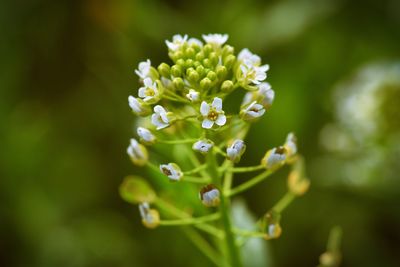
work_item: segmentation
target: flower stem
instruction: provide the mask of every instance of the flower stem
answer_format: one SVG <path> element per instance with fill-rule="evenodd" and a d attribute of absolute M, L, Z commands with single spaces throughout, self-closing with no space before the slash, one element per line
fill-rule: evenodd
<path fill-rule="evenodd" d="M 201 165 L 197 167 L 196 167 L 193 169 L 189 171 L 185 171 L 184 173 L 185 175 L 189 175 L 197 173 L 202 170 L 208 167 L 207 166 L 206 164 L 202 165 Z"/>
<path fill-rule="evenodd" d="M 250 188 L 259 183 L 268 177 L 274 172 L 271 171 L 266 171 L 256 176 L 244 183 L 224 193 L 228 197 L 238 194 Z"/>
<path fill-rule="evenodd" d="M 237 246 L 235 243 L 235 236 L 233 232 L 231 220 L 229 212 L 230 212 L 230 207 L 229 198 L 221 194 L 221 200 L 219 208 L 220 209 L 221 219 L 223 226 L 225 234 L 226 249 L 227 253 L 227 257 L 229 260 L 229 266 L 238 267 L 242 266 L 239 251 Z M 219 174 L 218 169 L 217 162 L 215 154 L 211 152 L 208 155 L 207 159 L 209 175 L 214 179 L 212 180 L 222 188 L 221 178 Z"/>
<path fill-rule="evenodd" d="M 182 219 L 174 220 L 162 220 L 160 221 L 160 225 L 165 226 L 169 226 L 186 225 L 190 225 L 199 224 L 207 222 L 214 221 L 220 218 L 220 214 L 219 213 L 215 213 L 213 214 L 212 214 L 200 217 L 194 217 Z"/>
<path fill-rule="evenodd" d="M 279 202 L 274 205 L 273 210 L 278 211 L 276 212 L 280 213 L 294 200 L 296 196 L 292 193 L 290 192 L 288 192 L 278 201 Z"/>
<path fill-rule="evenodd" d="M 197 139 L 180 139 L 178 140 L 158 140 L 159 143 L 168 144 L 178 144 L 193 143 L 199 140 Z"/>
<path fill-rule="evenodd" d="M 266 168 L 262 165 L 258 165 L 256 166 L 240 167 L 231 168 L 230 171 L 234 173 L 252 172 L 255 171 L 260 170 Z"/>

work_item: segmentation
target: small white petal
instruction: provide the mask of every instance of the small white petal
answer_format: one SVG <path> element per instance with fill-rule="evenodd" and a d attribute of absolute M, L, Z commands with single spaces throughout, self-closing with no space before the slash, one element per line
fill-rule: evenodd
<path fill-rule="evenodd" d="M 212 127 L 214 123 L 214 121 L 208 119 L 204 119 L 202 123 L 202 128 L 208 129 L 212 128 Z"/>
<path fill-rule="evenodd" d="M 220 114 L 215 122 L 217 125 L 222 126 L 226 123 L 226 116 L 224 114 Z"/>
<path fill-rule="evenodd" d="M 221 111 L 222 109 L 222 99 L 218 97 L 215 97 L 212 103 L 212 107 L 214 107 L 217 111 Z"/>
<path fill-rule="evenodd" d="M 209 104 L 207 104 L 204 100 L 201 104 L 200 111 L 203 116 L 207 116 L 210 110 L 210 108 Z"/>

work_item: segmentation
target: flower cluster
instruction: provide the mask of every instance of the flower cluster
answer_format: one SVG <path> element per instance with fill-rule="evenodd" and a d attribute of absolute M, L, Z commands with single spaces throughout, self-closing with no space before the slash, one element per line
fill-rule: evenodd
<path fill-rule="evenodd" d="M 171 182 L 185 182 L 203 185 L 199 189 L 199 203 L 209 208 L 217 208 L 219 213 L 195 218 L 183 211 L 177 212 L 175 207 L 170 215 L 180 217 L 180 224 L 202 224 L 209 220 L 217 220 L 221 215 L 224 227 L 225 235 L 233 234 L 227 209 L 231 197 L 252 187 L 286 164 L 294 166 L 303 165 L 297 152 L 297 140 L 293 133 L 289 134 L 284 144 L 268 150 L 259 165 L 247 167 L 235 167 L 240 161 L 246 150 L 245 138 L 252 123 L 264 116 L 271 107 L 276 93 L 266 81 L 269 65 L 262 64 L 260 57 L 246 48 L 235 54 L 234 48 L 226 43 L 228 39 L 228 34 L 203 34 L 203 41 L 183 35 L 176 35 L 166 43 L 171 64 L 163 63 L 154 68 L 150 59 L 141 62 L 135 71 L 141 83 L 136 96 L 129 96 L 128 103 L 134 113 L 140 117 L 137 133 L 139 142 L 132 138 L 128 150 L 128 154 L 135 165 L 142 166 L 146 165 L 153 170 L 162 174 Z M 164 221 L 159 218 L 158 212 L 150 208 L 150 204 L 146 197 L 140 198 L 136 197 L 144 225 L 150 228 L 160 225 L 174 223 L 170 221 Z M 302 167 L 295 167 L 288 183 L 288 195 L 295 196 L 302 195 L 308 187 L 308 181 L 305 177 Z M 171 152 L 171 157 L 160 162 L 149 153 L 148 148 L 157 144 L 172 145 L 182 145 L 181 155 L 175 158 Z M 234 112 L 225 112 L 224 103 L 230 94 L 238 89 L 242 91 L 243 99 Z M 262 230 L 264 238 L 269 239 L 278 237 L 281 231 L 278 220 L 273 220 L 273 224 L 268 224 L 263 216 Z M 237 187 L 231 188 L 234 172 L 252 172 L 263 171 Z M 161 198 L 152 201 L 168 214 L 168 205 L 163 205 Z M 127 198 L 133 188 L 125 188 L 123 197 Z M 282 204 L 274 209 L 274 214 L 279 214 L 283 209 Z M 141 190 L 134 190 L 135 194 Z"/>

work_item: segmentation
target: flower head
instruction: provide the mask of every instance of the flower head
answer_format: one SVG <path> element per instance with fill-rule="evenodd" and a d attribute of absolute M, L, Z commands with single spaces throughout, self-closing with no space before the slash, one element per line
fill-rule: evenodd
<path fill-rule="evenodd" d="M 211 44 L 219 47 L 220 46 L 224 44 L 228 39 L 228 34 L 210 34 L 206 35 L 202 35 L 203 39 L 209 44 Z"/>
<path fill-rule="evenodd" d="M 140 62 L 138 66 L 138 70 L 135 70 L 135 73 L 142 79 L 146 79 L 144 78 L 150 77 L 151 63 L 152 62 L 148 59 L 145 61 Z"/>
<path fill-rule="evenodd" d="M 154 112 L 152 115 L 151 120 L 152 124 L 156 126 L 158 131 L 159 130 L 168 127 L 170 124 L 170 120 L 169 120 L 167 112 L 162 106 L 158 105 L 154 107 Z"/>
<path fill-rule="evenodd" d="M 130 144 L 127 149 L 127 152 L 131 159 L 131 160 L 135 165 L 142 166 L 146 164 L 148 160 L 148 153 L 146 148 L 142 145 L 138 143 L 136 139 L 132 138 L 130 141 Z"/>
<path fill-rule="evenodd" d="M 138 127 L 137 129 L 137 133 L 139 136 L 141 141 L 146 144 L 154 144 L 156 140 L 156 138 L 151 132 L 151 131 L 146 128 L 142 127 Z"/>
<path fill-rule="evenodd" d="M 297 139 L 294 133 L 289 133 L 286 139 L 284 146 L 287 152 L 287 157 L 291 157 L 295 155 L 297 152 Z"/>
<path fill-rule="evenodd" d="M 266 73 L 269 69 L 269 65 L 255 66 L 251 61 L 247 60 L 240 65 L 240 67 L 242 76 L 241 78 L 244 82 L 245 84 L 249 84 L 251 83 L 257 85 L 259 84 L 267 78 L 267 74 Z"/>
<path fill-rule="evenodd" d="M 210 185 L 205 186 L 200 190 L 200 194 L 199 195 L 202 202 L 206 207 L 215 207 L 219 205 L 220 201 L 220 192 L 214 185 L 210 184 Z"/>
<path fill-rule="evenodd" d="M 170 180 L 171 181 L 178 181 L 182 178 L 183 174 L 183 173 L 178 165 L 174 163 L 169 163 L 167 164 L 161 164 L 160 167 L 161 172 L 167 176 Z"/>
<path fill-rule="evenodd" d="M 227 148 L 227 157 L 232 161 L 236 163 L 239 162 L 241 157 L 245 151 L 246 150 L 246 146 L 243 140 L 237 139 Z"/>
<path fill-rule="evenodd" d="M 261 59 L 258 55 L 251 53 L 249 49 L 245 48 L 241 50 L 241 51 L 238 55 L 238 60 L 241 61 L 246 62 L 244 61 L 249 62 L 253 65 L 258 66 L 261 64 Z"/>
<path fill-rule="evenodd" d="M 151 113 L 151 110 L 149 106 L 143 102 L 143 100 L 135 98 L 136 97 L 130 96 L 128 98 L 129 107 L 130 106 L 133 112 L 139 116 L 145 116 Z"/>
<path fill-rule="evenodd" d="M 214 145 L 214 144 L 211 140 L 207 139 L 202 139 L 204 140 L 200 140 L 193 144 L 192 149 L 193 147 L 193 150 L 197 151 L 203 154 L 207 154 L 209 151 Z"/>
<path fill-rule="evenodd" d="M 260 100 L 262 104 L 266 109 L 270 107 L 271 107 L 272 104 L 275 96 L 275 92 L 271 89 L 271 85 L 269 84 L 270 83 L 264 82 L 258 85 L 259 89 L 257 92 L 260 97 Z"/>
<path fill-rule="evenodd" d="M 285 147 L 281 146 L 280 146 L 267 151 L 261 162 L 264 167 L 268 169 L 274 170 L 280 167 L 285 163 L 287 155 L 286 154 L 287 152 Z"/>
<path fill-rule="evenodd" d="M 265 112 L 265 110 L 263 106 L 259 104 L 255 101 L 254 101 L 241 110 L 240 114 L 243 120 L 248 120 L 246 121 L 254 120 L 262 116 Z"/>
<path fill-rule="evenodd" d="M 188 37 L 186 34 L 182 36 L 178 34 L 173 36 L 172 42 L 167 40 L 166 39 L 166 44 L 170 50 L 175 51 L 177 50 L 187 41 Z"/>
<path fill-rule="evenodd" d="M 138 93 L 139 97 L 143 99 L 145 102 L 150 103 L 155 103 L 159 100 L 160 94 L 160 93 L 157 87 L 157 83 L 152 81 L 150 78 L 145 78 L 143 82 L 144 84 L 144 86 L 139 89 Z"/>
<path fill-rule="evenodd" d="M 195 89 L 190 89 L 188 94 L 186 94 L 186 97 L 192 102 L 197 102 L 199 99 L 200 93 L 194 90 Z"/>
<path fill-rule="evenodd" d="M 224 112 L 222 109 L 222 99 L 217 97 L 215 97 L 211 105 L 207 103 L 204 100 L 201 104 L 200 111 L 203 117 L 202 127 L 206 129 L 211 129 L 215 122 L 218 126 L 223 126 L 226 122 L 226 115 L 225 117 Z"/>
<path fill-rule="evenodd" d="M 150 209 L 150 206 L 148 202 L 144 202 L 140 204 L 139 205 L 139 210 L 142 220 L 143 225 L 147 227 L 148 228 L 154 228 L 158 226 L 160 221 L 159 211 L 158 213 L 158 211 L 154 209 Z"/>

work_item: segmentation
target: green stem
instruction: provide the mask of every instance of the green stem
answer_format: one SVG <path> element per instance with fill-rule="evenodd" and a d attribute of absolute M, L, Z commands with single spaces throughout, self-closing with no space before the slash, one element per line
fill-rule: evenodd
<path fill-rule="evenodd" d="M 185 171 L 184 173 L 185 175 L 189 175 L 197 173 L 202 170 L 208 167 L 207 166 L 206 164 L 202 165 L 201 165 L 197 167 L 196 167 L 193 169 L 189 171 Z"/>
<path fill-rule="evenodd" d="M 237 228 L 234 228 L 234 232 L 239 235 L 246 237 L 254 237 L 265 238 L 266 234 L 261 232 L 254 231 L 241 229 Z"/>
<path fill-rule="evenodd" d="M 203 184 L 208 183 L 212 180 L 210 178 L 198 177 L 191 176 L 187 176 L 185 175 L 182 180 L 185 182 L 198 183 Z"/>
<path fill-rule="evenodd" d="M 190 225 L 199 224 L 207 222 L 214 221 L 220 218 L 220 214 L 219 213 L 215 213 L 213 214 L 212 214 L 200 217 L 195 217 L 182 219 L 174 220 L 162 220 L 160 221 L 160 225 L 165 226 L 169 226 L 186 225 Z"/>
<path fill-rule="evenodd" d="M 238 173 L 251 172 L 263 169 L 266 168 L 262 165 L 258 165 L 256 166 L 240 167 L 231 168 L 230 171 L 234 173 Z"/>
<path fill-rule="evenodd" d="M 268 177 L 274 172 L 271 171 L 266 171 L 258 175 L 236 187 L 226 192 L 225 193 L 226 196 L 229 197 L 240 193 L 248 189 L 261 182 Z"/>
<path fill-rule="evenodd" d="M 274 205 L 273 210 L 278 211 L 276 212 L 280 213 L 294 200 L 296 196 L 293 193 L 289 192 L 288 192 Z"/>
<path fill-rule="evenodd" d="M 181 139 L 179 140 L 157 140 L 158 143 L 169 144 L 178 144 L 193 143 L 199 140 L 197 139 Z"/>
<path fill-rule="evenodd" d="M 235 243 L 235 236 L 232 229 L 232 225 L 230 216 L 229 212 L 230 208 L 229 198 L 225 197 L 222 193 L 221 198 L 220 206 L 219 206 L 221 217 L 221 221 L 223 225 L 225 233 L 225 238 L 227 253 L 227 257 L 229 260 L 230 266 L 234 267 L 238 267 L 242 266 L 241 263 L 239 251 L 237 246 Z M 207 160 L 209 168 L 208 169 L 210 175 L 213 179 L 215 183 L 221 187 L 222 183 L 221 182 L 216 159 L 215 154 L 211 152 L 208 155 Z"/>

